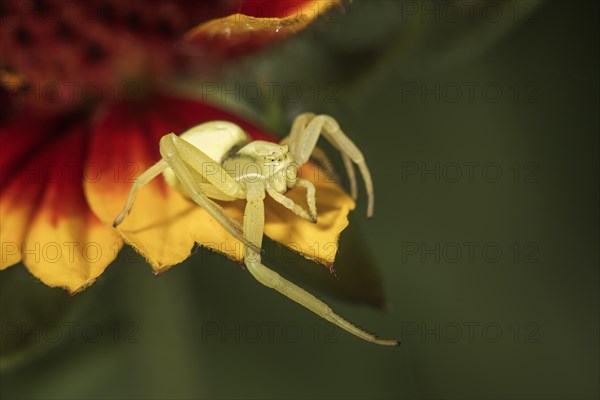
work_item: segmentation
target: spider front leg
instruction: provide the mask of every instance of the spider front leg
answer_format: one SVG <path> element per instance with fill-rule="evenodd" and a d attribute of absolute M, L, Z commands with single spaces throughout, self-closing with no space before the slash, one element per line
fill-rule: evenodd
<path fill-rule="evenodd" d="M 228 216 L 220 206 L 208 198 L 201 189 L 201 185 L 195 180 L 188 166 L 200 174 L 233 199 L 245 192 L 234 179 L 213 160 L 201 151 L 186 141 L 172 134 L 161 137 L 160 144 L 160 152 L 163 158 L 172 169 L 192 200 L 207 211 L 216 221 L 234 237 L 257 252 L 261 251 L 260 247 L 245 238 L 240 223 Z M 211 165 L 211 174 L 207 173 L 205 167 Z M 217 174 L 223 178 L 216 178 Z"/>
<path fill-rule="evenodd" d="M 363 155 L 356 145 L 343 133 L 338 124 L 332 117 L 325 115 L 314 116 L 312 113 L 306 113 L 297 117 L 293 125 L 289 138 L 285 138 L 290 147 L 290 151 L 295 162 L 302 166 L 310 157 L 321 134 L 335 147 L 342 153 L 343 161 L 349 176 L 351 187 L 351 193 L 354 198 L 357 192 L 356 183 L 352 162 L 357 165 L 364 180 L 368 197 L 367 216 L 372 217 L 374 209 L 374 190 L 371 176 Z"/>
<path fill-rule="evenodd" d="M 320 167 L 323 168 L 325 173 L 327 177 L 336 182 L 342 181 L 334 169 L 331 161 L 327 155 L 324 150 L 317 146 L 315 146 L 311 155 L 311 159 L 317 162 Z M 353 198 L 356 199 L 356 182 L 354 178 L 349 181 L 354 184 L 352 188 Z M 352 173 L 354 172 L 352 169 Z"/>
<path fill-rule="evenodd" d="M 244 260 L 249 272 L 262 284 L 275 290 L 312 311 L 318 315 L 354 335 L 372 343 L 390 346 L 395 346 L 400 343 L 395 340 L 388 340 L 378 339 L 374 336 L 360 329 L 338 315 L 326 304 L 308 292 L 287 280 L 261 263 L 261 255 L 252 247 L 246 247 Z M 257 247 L 261 248 L 264 229 L 264 207 L 265 189 L 262 183 L 247 184 L 247 203 L 244 215 L 244 236 Z"/>
<path fill-rule="evenodd" d="M 307 201 L 309 208 L 308 212 L 304 210 L 301 206 L 297 204 L 291 199 L 283 194 L 276 191 L 268 182 L 265 187 L 268 194 L 277 202 L 290 210 L 299 216 L 313 223 L 317 223 L 316 197 L 315 199 L 316 190 L 314 186 L 311 182 L 301 178 L 297 178 L 296 182 L 296 186 L 301 186 L 307 188 Z"/>
<path fill-rule="evenodd" d="M 316 190 L 314 185 L 309 181 L 305 179 L 301 178 L 297 178 L 296 182 L 296 186 L 304 187 L 307 191 L 307 201 L 309 208 L 310 215 L 314 218 L 315 224 L 317 219 L 316 198 Z"/>
<path fill-rule="evenodd" d="M 315 113 L 305 113 L 298 116 L 294 121 L 290 134 L 280 142 L 283 144 L 289 144 L 289 142 L 299 143 L 309 122 L 315 117 Z M 316 145 L 318 139 L 317 135 L 313 143 L 309 143 L 307 147 L 310 149 L 312 145 L 312 151 L 309 151 L 308 157 L 313 158 L 324 168 L 327 175 L 334 180 L 339 182 L 340 180 L 338 176 L 335 172 L 328 157 L 324 151 Z M 347 172 L 351 188 L 351 197 L 356 201 L 358 192 L 356 178 L 354 169 L 352 165 L 352 160 L 346 153 L 342 152 L 342 156 L 345 168 Z M 333 142 L 333 146 L 339 151 L 341 151 L 337 145 Z"/>
<path fill-rule="evenodd" d="M 139 188 L 145 185 L 160 174 L 167 168 L 168 168 L 168 164 L 163 160 L 161 160 L 149 168 L 139 176 L 135 180 L 130 191 L 128 198 L 124 207 L 116 218 L 113 223 L 113 227 L 117 227 L 124 219 L 130 212 L 138 192 Z"/>

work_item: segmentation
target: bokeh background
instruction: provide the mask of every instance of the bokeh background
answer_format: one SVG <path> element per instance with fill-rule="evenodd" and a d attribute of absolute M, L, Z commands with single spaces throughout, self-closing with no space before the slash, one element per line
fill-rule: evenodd
<path fill-rule="evenodd" d="M 366 220 L 364 194 L 342 239 L 335 276 L 316 264 L 301 261 L 276 246 L 282 254 L 266 262 L 328 301 L 340 314 L 383 337 L 403 340 L 399 348 L 383 348 L 355 339 L 255 281 L 238 264 L 200 249 L 189 259 L 156 278 L 140 256 L 127 248 L 92 287 L 73 297 L 37 282 L 23 267 L 14 267 L 0 273 L 1 347 L 0 394 L 2 398 L 530 398 L 599 398 L 598 243 L 598 4 L 591 1 L 536 1 L 490 2 L 458 17 L 446 2 L 356 1 L 285 44 L 206 75 L 205 85 L 188 85 L 184 79 L 177 89 L 205 97 L 284 135 L 294 115 L 306 110 L 332 114 L 364 152 L 374 178 L 377 196 L 375 218 Z M 254 83 L 274 82 L 290 90 L 259 98 L 243 90 Z M 212 88 L 241 88 L 239 97 Z"/>

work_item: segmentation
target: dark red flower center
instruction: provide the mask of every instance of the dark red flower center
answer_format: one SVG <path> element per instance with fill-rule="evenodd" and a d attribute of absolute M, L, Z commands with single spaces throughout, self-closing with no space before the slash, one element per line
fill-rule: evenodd
<path fill-rule="evenodd" d="M 223 15 L 218 1 L 180 1 L 157 0 L 151 2 L 139 0 L 92 0 L 88 1 L 56 0 L 1 0 L 0 5 L 0 36 L 3 42 L 0 48 L 0 86 L 12 96 L 29 104 L 43 108 L 70 108 L 86 100 L 113 100 L 123 85 L 135 83 L 141 85 L 164 77 L 173 71 L 180 61 L 176 51 L 175 41 L 188 29 L 200 22 Z"/>

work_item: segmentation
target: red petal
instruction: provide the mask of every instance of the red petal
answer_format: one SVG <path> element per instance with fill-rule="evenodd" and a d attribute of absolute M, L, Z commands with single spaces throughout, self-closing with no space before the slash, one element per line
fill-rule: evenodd
<path fill-rule="evenodd" d="M 22 260 L 31 272 L 48 285 L 64 287 L 72 293 L 92 283 L 115 257 L 121 242 L 120 238 L 98 220 L 91 212 L 83 195 L 82 184 L 84 163 L 87 145 L 86 120 L 81 121 L 70 118 L 45 118 L 27 115 L 14 122 L 0 127 L 0 137 L 2 141 L 2 185 L 0 214 L 2 218 L 0 230 L 3 253 L 1 264 L 3 268 Z"/>
<path fill-rule="evenodd" d="M 292 2 L 278 2 L 259 0 L 242 1 L 236 13 L 227 17 L 215 19 L 203 23 L 188 32 L 185 37 L 185 41 L 189 46 L 185 47 L 190 53 L 197 52 L 218 58 L 229 58 L 251 52 L 298 32 L 332 8 L 339 6 L 341 0 L 300 0 Z"/>

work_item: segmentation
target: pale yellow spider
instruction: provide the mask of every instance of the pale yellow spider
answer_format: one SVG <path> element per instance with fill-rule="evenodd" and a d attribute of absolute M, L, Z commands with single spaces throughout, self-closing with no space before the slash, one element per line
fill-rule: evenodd
<path fill-rule="evenodd" d="M 311 182 L 297 176 L 298 167 L 306 163 L 313 152 L 321 134 L 341 152 L 350 179 L 352 195 L 356 197 L 356 182 L 352 162 L 357 164 L 364 180 L 368 195 L 368 216 L 373 215 L 374 199 L 372 179 L 362 154 L 352 141 L 341 131 L 337 122 L 330 116 L 305 113 L 295 119 L 290 134 L 278 144 L 264 141 L 254 141 L 237 125 L 223 121 L 213 121 L 196 126 L 178 136 L 172 133 L 163 136 L 160 141 L 161 160 L 140 175 L 133 184 L 124 208 L 113 222 L 115 227 L 120 224 L 131 209 L 138 189 L 162 173 L 169 184 L 186 195 L 203 208 L 230 233 L 245 244 L 244 262 L 251 274 L 261 283 L 276 290 L 341 328 L 369 342 L 392 346 L 400 344 L 395 340 L 382 340 L 360 329 L 338 315 L 326 304 L 311 294 L 287 280 L 261 263 L 261 251 L 264 223 L 264 200 L 266 192 L 276 201 L 296 214 L 312 222 L 316 222 L 315 188 Z M 243 199 L 247 201 L 242 224 L 227 215 L 221 206 L 210 199 L 226 201 Z M 308 212 L 283 194 L 294 186 L 301 186 L 307 189 Z"/>

